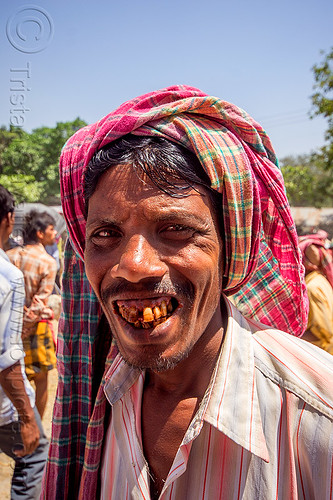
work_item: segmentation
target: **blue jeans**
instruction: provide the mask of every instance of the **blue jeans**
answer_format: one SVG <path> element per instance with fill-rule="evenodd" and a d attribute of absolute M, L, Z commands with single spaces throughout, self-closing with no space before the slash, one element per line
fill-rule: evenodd
<path fill-rule="evenodd" d="M 20 431 L 20 422 L 14 422 L 0 427 L 0 447 L 3 452 L 15 460 L 15 467 L 12 479 L 11 492 L 11 500 L 35 500 L 39 499 L 41 489 L 41 485 L 44 468 L 47 459 L 49 443 L 44 433 L 39 413 L 35 406 L 34 410 L 36 421 L 40 431 L 40 436 L 39 445 L 33 453 L 22 457 L 18 457 L 13 453 L 13 449 L 23 447 Z"/>

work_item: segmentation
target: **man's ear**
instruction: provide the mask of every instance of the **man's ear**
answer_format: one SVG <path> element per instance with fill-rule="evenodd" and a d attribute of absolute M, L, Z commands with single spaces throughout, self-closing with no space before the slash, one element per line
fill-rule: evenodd
<path fill-rule="evenodd" d="M 37 238 L 42 241 L 44 236 L 44 232 L 40 230 L 37 230 L 36 233 Z"/>
<path fill-rule="evenodd" d="M 15 212 L 10 212 L 8 213 L 9 219 L 9 223 L 13 225 L 14 225 L 15 221 Z"/>
<path fill-rule="evenodd" d="M 14 220 L 13 219 L 13 213 L 9 212 L 4 216 L 5 226 L 8 227 L 12 224 L 13 224 Z"/>

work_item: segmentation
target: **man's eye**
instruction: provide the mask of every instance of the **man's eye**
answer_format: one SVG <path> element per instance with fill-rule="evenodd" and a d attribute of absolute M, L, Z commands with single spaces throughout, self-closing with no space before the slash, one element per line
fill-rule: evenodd
<path fill-rule="evenodd" d="M 103 239 L 108 238 L 115 238 L 120 236 L 119 232 L 113 230 L 107 229 L 104 229 L 97 231 L 93 234 L 93 238 L 99 238 Z"/>
<path fill-rule="evenodd" d="M 161 232 L 163 236 L 169 239 L 187 239 L 191 238 L 194 234 L 196 232 L 194 228 L 186 226 L 179 224 L 171 224 L 163 228 Z"/>

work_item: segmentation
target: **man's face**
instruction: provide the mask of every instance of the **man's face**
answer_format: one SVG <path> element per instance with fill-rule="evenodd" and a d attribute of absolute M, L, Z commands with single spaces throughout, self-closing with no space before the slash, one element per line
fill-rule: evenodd
<path fill-rule="evenodd" d="M 55 240 L 57 233 L 53 225 L 50 225 L 46 227 L 45 231 L 40 231 L 40 242 L 44 245 L 42 246 L 53 245 L 55 242 Z"/>
<path fill-rule="evenodd" d="M 202 334 L 208 337 L 215 334 L 217 319 L 220 315 L 222 245 L 215 213 L 208 195 L 204 188 L 198 186 L 198 192 L 190 188 L 188 197 L 174 198 L 163 193 L 148 180 L 144 183 L 129 166 L 116 166 L 103 174 L 90 200 L 87 220 L 85 257 L 86 273 L 107 317 L 120 352 L 130 365 L 157 370 L 169 369 L 187 356 Z"/>

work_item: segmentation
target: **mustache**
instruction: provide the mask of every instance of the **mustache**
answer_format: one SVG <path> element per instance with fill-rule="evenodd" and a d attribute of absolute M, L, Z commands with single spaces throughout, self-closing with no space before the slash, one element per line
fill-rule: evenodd
<path fill-rule="evenodd" d="M 143 292 L 148 295 L 171 295 L 193 300 L 194 298 L 194 286 L 189 282 L 173 283 L 171 279 L 166 278 L 158 282 L 153 279 L 147 279 L 143 280 L 138 283 L 132 283 L 125 280 L 116 281 L 108 285 L 101 293 L 101 298 L 104 303 L 111 299 L 121 296 L 123 294 L 129 295 L 134 297 Z"/>

